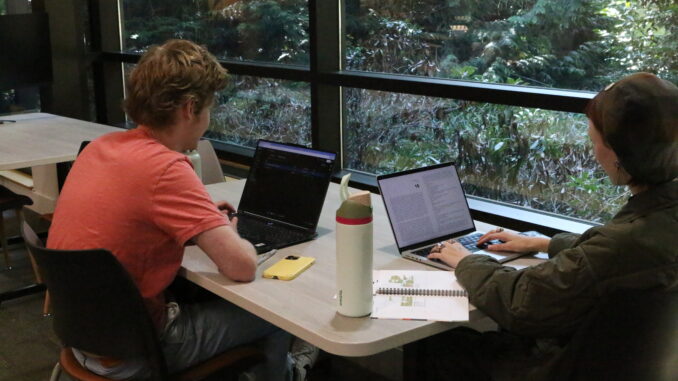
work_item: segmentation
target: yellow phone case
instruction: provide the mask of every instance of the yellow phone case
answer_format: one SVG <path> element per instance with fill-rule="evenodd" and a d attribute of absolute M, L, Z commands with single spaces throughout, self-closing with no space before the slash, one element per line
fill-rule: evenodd
<path fill-rule="evenodd" d="M 263 277 L 272 279 L 291 280 L 295 278 L 315 261 L 315 258 L 311 257 L 303 257 L 290 255 L 280 260 L 268 268 L 263 273 Z"/>

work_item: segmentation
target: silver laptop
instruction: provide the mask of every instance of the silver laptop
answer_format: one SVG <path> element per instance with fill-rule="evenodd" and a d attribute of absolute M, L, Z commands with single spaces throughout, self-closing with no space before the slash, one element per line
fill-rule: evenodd
<path fill-rule="evenodd" d="M 399 252 L 403 257 L 446 270 L 452 270 L 452 268 L 439 260 L 426 258 L 434 244 L 454 238 L 473 253 L 491 255 L 502 263 L 525 254 L 490 252 L 476 246 L 477 241 L 484 233 L 477 231 L 454 163 L 444 163 L 437 165 L 378 176 L 377 181 Z"/>

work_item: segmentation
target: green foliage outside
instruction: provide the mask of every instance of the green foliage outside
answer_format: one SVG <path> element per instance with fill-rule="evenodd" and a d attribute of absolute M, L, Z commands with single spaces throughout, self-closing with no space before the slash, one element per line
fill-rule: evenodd
<path fill-rule="evenodd" d="M 308 13 L 306 1 L 296 0 L 257 0 L 227 1 L 203 0 L 127 0 L 122 2 L 125 22 L 123 39 L 125 50 L 136 52 L 145 50 L 149 45 L 161 43 L 168 39 L 175 38 L 189 39 L 204 45 L 217 57 L 244 60 L 251 60 L 292 64 L 308 65 Z"/>
<path fill-rule="evenodd" d="M 677 50 L 678 6 L 674 0 L 621 1 L 617 0 L 487 0 L 346 0 L 346 69 L 564 89 L 596 91 L 627 74 L 646 70 L 678 84 Z M 593 159 L 586 133 L 587 123 L 584 115 L 391 93 L 346 89 L 347 123 L 344 134 L 345 167 L 372 173 L 390 172 L 450 160 L 458 162 L 467 191 L 473 194 L 594 221 L 608 220 L 628 195 L 611 185 Z M 217 57 L 291 64 L 308 64 L 308 12 L 306 0 L 150 0 L 140 1 L 124 0 L 125 48 L 135 52 L 170 38 L 189 38 L 206 45 Z M 219 98 L 220 105 L 213 113 L 212 137 L 249 146 L 259 137 L 303 143 L 310 142 L 310 97 L 307 84 L 241 76 Z"/>
<path fill-rule="evenodd" d="M 310 120 L 311 113 L 310 96 L 310 89 L 309 84 L 252 77 L 232 76 L 230 86 L 219 94 L 216 102 L 217 106 L 212 110 L 212 122 L 207 136 L 214 139 L 222 140 L 248 147 L 253 147 L 259 138 L 277 141 L 295 142 L 300 144 L 309 145 L 311 141 Z"/>
<path fill-rule="evenodd" d="M 620 188 L 612 186 L 604 173 L 598 166 L 592 154 L 586 131 L 588 127 L 585 115 L 471 102 L 352 89 L 348 92 L 349 106 L 348 136 L 344 142 L 345 152 L 351 152 L 346 167 L 372 173 L 385 173 L 448 161 L 456 161 L 467 193 L 565 215 L 601 221 L 611 218 L 625 198 Z M 378 107 L 382 113 L 366 113 L 358 111 Z M 370 127 L 386 125 L 390 128 Z"/>
<path fill-rule="evenodd" d="M 219 58 L 270 62 L 301 65 L 307 65 L 309 58 L 308 13 L 306 1 L 296 0 L 255 0 L 233 1 L 198 0 L 153 0 L 139 1 L 127 0 L 123 2 L 124 24 L 123 38 L 125 51 L 142 52 L 151 45 L 158 44 L 172 38 L 190 39 L 204 45 Z M 306 83 L 243 76 L 238 78 L 234 76 L 230 86 L 218 95 L 217 106 L 212 112 L 212 121 L 208 137 L 246 146 L 253 146 L 258 138 L 289 141 L 301 144 L 310 144 L 310 86 Z"/>
<path fill-rule="evenodd" d="M 661 1 L 628 2 L 618 1 L 539 0 L 535 1 L 418 1 L 348 1 L 347 40 L 347 69 L 439 77 L 485 82 L 596 91 L 627 74 L 639 71 L 653 72 L 676 83 L 678 79 L 675 33 L 678 28 L 678 7 L 675 2 Z M 451 160 L 458 163 L 468 193 L 594 221 L 605 221 L 615 213 L 628 196 L 621 188 L 612 186 L 593 158 L 586 133 L 587 121 L 583 115 L 540 110 L 351 89 L 347 98 L 349 121 L 344 137 L 347 167 L 371 173 L 384 173 Z"/>

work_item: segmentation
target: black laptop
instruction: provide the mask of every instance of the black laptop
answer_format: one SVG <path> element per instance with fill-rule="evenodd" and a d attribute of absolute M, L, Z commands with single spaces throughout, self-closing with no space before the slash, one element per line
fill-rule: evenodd
<path fill-rule="evenodd" d="M 238 208 L 238 231 L 241 236 L 251 242 L 259 254 L 310 240 L 316 237 L 316 230 L 328 188 L 336 157 L 335 153 L 312 149 L 301 146 L 263 140 L 258 140 L 252 166 L 249 173 Z"/>

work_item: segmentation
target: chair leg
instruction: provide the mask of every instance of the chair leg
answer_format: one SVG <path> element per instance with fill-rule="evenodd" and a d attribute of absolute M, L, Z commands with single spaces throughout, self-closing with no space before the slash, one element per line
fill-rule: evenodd
<path fill-rule="evenodd" d="M 11 269 L 11 265 L 10 263 L 8 246 L 6 234 L 5 233 L 4 220 L 1 210 L 0 212 L 0 244 L 2 247 L 3 252 L 6 266 L 7 269 Z"/>
<path fill-rule="evenodd" d="M 31 264 L 34 274 L 35 280 L 36 278 L 36 283 L 41 284 L 42 282 L 41 276 L 36 262 L 32 254 L 28 251 L 28 247 L 26 247 Z"/>
<path fill-rule="evenodd" d="M 50 294 L 48 290 L 45 293 L 45 298 L 43 306 L 43 316 L 46 317 L 51 315 L 50 310 Z"/>
<path fill-rule="evenodd" d="M 37 284 L 41 284 L 43 283 L 39 268 L 36 262 L 27 245 L 26 246 L 26 250 L 28 254 Z M 43 316 L 49 316 L 50 314 L 49 310 L 50 306 L 50 300 L 49 291 L 45 291 L 45 298 L 43 306 Z M 16 209 L 16 213 L 19 222 L 19 226 L 22 226 L 25 219 L 22 207 L 21 209 Z"/>
<path fill-rule="evenodd" d="M 59 362 L 58 361 L 55 365 L 51 374 L 50 381 L 58 381 L 60 377 L 61 373 L 61 366 Z"/>

